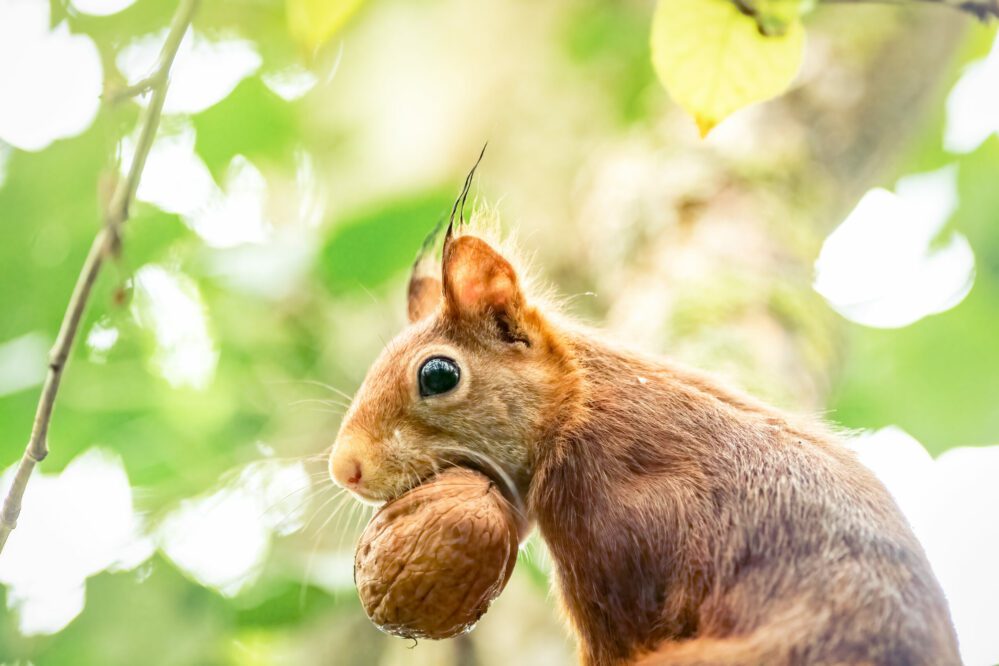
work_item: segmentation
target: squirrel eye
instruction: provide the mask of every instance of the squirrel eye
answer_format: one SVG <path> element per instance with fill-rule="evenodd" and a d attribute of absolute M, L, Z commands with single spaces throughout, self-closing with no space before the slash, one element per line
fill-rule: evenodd
<path fill-rule="evenodd" d="M 418 373 L 420 396 L 425 397 L 442 394 L 452 390 L 458 385 L 460 377 L 460 370 L 457 364 L 451 359 L 437 356 L 426 360 L 420 368 Z"/>

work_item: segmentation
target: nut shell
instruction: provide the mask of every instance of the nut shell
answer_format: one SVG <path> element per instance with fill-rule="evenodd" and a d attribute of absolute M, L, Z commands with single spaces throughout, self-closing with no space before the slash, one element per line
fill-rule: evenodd
<path fill-rule="evenodd" d="M 508 582 L 516 561 L 520 532 L 525 526 L 517 519 L 515 510 L 486 476 L 468 469 L 452 468 L 385 505 L 370 521 L 360 539 L 355 554 L 354 578 L 364 609 L 374 624 L 387 633 L 408 638 L 450 638 L 471 629 Z"/>

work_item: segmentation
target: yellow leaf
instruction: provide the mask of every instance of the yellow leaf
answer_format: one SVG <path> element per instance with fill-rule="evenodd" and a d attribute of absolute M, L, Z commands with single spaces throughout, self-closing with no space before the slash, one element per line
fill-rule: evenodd
<path fill-rule="evenodd" d="M 728 115 L 750 104 L 771 98 L 781 93 L 790 85 L 800 66 L 804 42 L 804 33 L 799 20 L 793 20 L 780 36 L 763 36 L 754 19 L 741 13 L 732 0 L 659 0 L 653 21 L 651 40 L 653 65 L 660 79 L 674 100 L 694 117 L 703 137 Z"/>
<path fill-rule="evenodd" d="M 311 55 L 328 40 L 346 23 L 362 4 L 364 0 L 286 0 L 285 4 L 288 28 L 292 38 L 302 46 Z"/>

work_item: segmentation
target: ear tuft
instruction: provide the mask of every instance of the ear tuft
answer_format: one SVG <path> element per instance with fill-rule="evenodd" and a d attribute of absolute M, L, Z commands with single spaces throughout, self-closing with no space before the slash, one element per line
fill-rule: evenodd
<path fill-rule="evenodd" d="M 462 189 L 454 203 L 449 218 L 449 222 L 446 235 L 446 243 L 452 236 L 456 212 L 459 216 L 459 226 L 465 225 L 464 210 L 467 199 L 476 171 L 484 156 L 488 143 L 487 141 L 483 146 L 478 157 L 466 177 Z"/>

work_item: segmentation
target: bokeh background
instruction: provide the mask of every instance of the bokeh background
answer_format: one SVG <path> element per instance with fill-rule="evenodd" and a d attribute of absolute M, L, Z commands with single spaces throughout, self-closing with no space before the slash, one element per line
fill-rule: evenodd
<path fill-rule="evenodd" d="M 383 636 L 365 619 L 352 585 L 352 545 L 370 512 L 335 494 L 320 458 L 334 438 L 344 403 L 386 340 L 403 325 L 405 273 L 424 235 L 445 214 L 484 141 L 490 144 L 473 192 L 497 211 L 544 278 L 569 297 L 573 313 L 643 347 L 716 372 L 787 409 L 818 413 L 851 432 L 850 442 L 895 493 L 918 533 L 948 594 L 968 665 L 999 663 L 999 277 L 999 46 L 993 29 L 947 8 L 833 5 L 809 15 L 806 63 L 788 94 L 734 115 L 704 140 L 655 79 L 648 44 L 652 0 L 359 0 L 343 4 L 358 11 L 314 54 L 290 26 L 281 0 L 211 0 L 204 3 L 179 54 L 161 126 L 123 240 L 123 254 L 101 274 L 66 376 L 49 437 L 51 453 L 29 484 L 21 520 L 0 560 L 0 664 L 571 664 L 574 648 L 550 594 L 546 553 L 535 537 L 527 544 L 509 587 L 474 631 L 459 641 L 413 643 Z M 153 65 L 175 5 L 163 0 L 0 0 L 0 467 L 4 492 L 27 439 L 50 346 L 100 216 L 102 193 L 132 152 L 142 98 L 101 105 L 101 90 L 141 78 Z"/>

